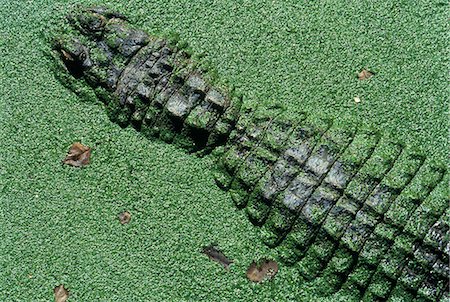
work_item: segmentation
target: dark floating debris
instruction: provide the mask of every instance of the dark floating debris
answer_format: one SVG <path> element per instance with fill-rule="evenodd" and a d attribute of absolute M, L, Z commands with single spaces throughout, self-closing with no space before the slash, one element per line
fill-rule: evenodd
<path fill-rule="evenodd" d="M 55 302 L 66 302 L 69 297 L 69 293 L 67 289 L 64 288 L 64 285 L 60 285 L 54 288 L 54 292 Z"/>
<path fill-rule="evenodd" d="M 118 216 L 119 220 L 121 224 L 127 224 L 129 223 L 131 219 L 131 214 L 127 211 L 125 211 L 121 213 Z"/>
<path fill-rule="evenodd" d="M 219 263 L 224 266 L 224 268 L 228 270 L 230 265 L 234 262 L 230 259 L 225 256 L 214 244 L 207 246 L 203 247 L 202 251 L 201 252 L 208 256 L 210 259 Z"/>
<path fill-rule="evenodd" d="M 358 75 L 358 79 L 361 80 L 365 80 L 371 78 L 374 74 L 373 72 L 369 71 L 370 70 L 363 69 Z"/>
<path fill-rule="evenodd" d="M 278 271 L 278 263 L 272 260 L 263 259 L 263 260 L 259 262 L 259 266 L 254 260 L 251 264 L 247 270 L 246 274 L 248 279 L 253 282 L 259 283 L 265 280 L 270 280 L 274 278 Z"/>
<path fill-rule="evenodd" d="M 88 165 L 90 161 L 91 152 L 91 148 L 82 144 L 78 142 L 75 142 L 70 148 L 68 154 L 64 160 L 63 159 L 63 164 L 65 164 L 76 167 L 82 167 Z"/>

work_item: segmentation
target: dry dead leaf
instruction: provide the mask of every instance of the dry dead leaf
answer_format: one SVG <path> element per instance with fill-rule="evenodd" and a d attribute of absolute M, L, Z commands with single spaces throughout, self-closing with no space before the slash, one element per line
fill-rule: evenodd
<path fill-rule="evenodd" d="M 248 279 L 251 281 L 259 283 L 265 280 L 269 280 L 271 279 L 277 274 L 278 270 L 278 264 L 274 261 L 265 259 L 261 261 L 259 265 L 254 261 L 251 264 L 247 270 L 246 274 Z"/>
<path fill-rule="evenodd" d="M 63 164 L 67 164 L 76 167 L 82 167 L 88 165 L 90 160 L 91 152 L 91 148 L 87 146 L 85 146 L 78 142 L 75 142 L 70 148 L 68 154 L 65 159 L 64 158 Z"/>
<path fill-rule="evenodd" d="M 121 213 L 118 216 L 119 220 L 121 224 L 125 224 L 129 223 L 131 219 L 131 214 L 127 211 L 125 211 Z"/>
<path fill-rule="evenodd" d="M 370 71 L 365 69 L 363 69 L 358 75 L 358 79 L 361 80 L 365 80 L 370 78 L 375 74 Z"/>
<path fill-rule="evenodd" d="M 266 271 L 266 275 L 268 279 L 272 279 L 278 272 L 279 268 L 277 262 L 276 262 L 272 260 L 266 260 L 262 263 L 261 267 Z"/>
<path fill-rule="evenodd" d="M 253 261 L 249 267 L 246 272 L 247 277 L 250 281 L 257 282 L 261 282 L 264 278 L 264 273 L 260 267 L 259 268 L 255 261 Z"/>
<path fill-rule="evenodd" d="M 211 244 L 211 245 L 203 247 L 202 251 L 201 252 L 207 255 L 210 259 L 219 263 L 224 266 L 225 269 L 229 269 L 230 264 L 234 262 L 228 258 L 213 244 Z"/>
<path fill-rule="evenodd" d="M 55 302 L 66 302 L 69 296 L 69 294 L 68 290 L 64 288 L 64 285 L 60 285 L 54 288 L 54 292 Z"/>

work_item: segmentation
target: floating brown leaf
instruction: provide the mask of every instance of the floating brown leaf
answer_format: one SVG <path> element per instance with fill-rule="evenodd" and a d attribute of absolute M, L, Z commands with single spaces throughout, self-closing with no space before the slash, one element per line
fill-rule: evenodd
<path fill-rule="evenodd" d="M 364 80 L 368 79 L 374 75 L 375 74 L 370 71 L 365 69 L 363 69 L 358 75 L 358 79 L 360 80 Z"/>
<path fill-rule="evenodd" d="M 86 165 L 89 164 L 91 153 L 91 148 L 87 146 L 85 146 L 78 142 L 75 142 L 70 148 L 68 154 L 65 159 L 64 158 L 63 164 L 67 164 L 76 167 L 81 167 Z"/>
<path fill-rule="evenodd" d="M 258 267 L 257 263 L 254 261 L 253 261 L 247 270 L 246 274 L 248 279 L 251 281 L 256 282 L 261 282 L 264 278 L 264 274 L 260 267 Z"/>
<path fill-rule="evenodd" d="M 248 279 L 251 281 L 259 283 L 267 279 L 271 279 L 277 274 L 278 270 L 278 264 L 274 261 L 265 259 L 261 261 L 259 265 L 254 261 L 251 264 L 247 270 L 246 274 Z"/>
<path fill-rule="evenodd" d="M 64 288 L 64 285 L 60 285 L 54 288 L 54 292 L 55 302 L 66 302 L 69 296 L 69 294 L 68 290 Z"/>
<path fill-rule="evenodd" d="M 202 251 L 201 252 L 207 255 L 210 259 L 219 263 L 224 266 L 225 269 L 229 269 L 230 264 L 232 264 L 234 260 L 231 260 L 224 255 L 214 244 L 207 246 L 203 247 Z"/>
<path fill-rule="evenodd" d="M 266 271 L 266 275 L 268 279 L 272 279 L 278 272 L 279 268 L 277 262 L 276 262 L 272 260 L 266 260 L 262 263 L 261 267 Z"/>
<path fill-rule="evenodd" d="M 119 220 L 121 224 L 125 224 L 129 223 L 131 219 L 131 214 L 127 211 L 125 211 L 121 213 L 118 216 Z"/>

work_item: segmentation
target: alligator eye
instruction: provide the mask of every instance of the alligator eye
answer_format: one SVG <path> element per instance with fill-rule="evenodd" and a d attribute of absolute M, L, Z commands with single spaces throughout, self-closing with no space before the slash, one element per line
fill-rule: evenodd
<path fill-rule="evenodd" d="M 83 70 L 81 65 L 79 61 L 74 58 L 71 54 L 62 49 L 60 49 L 59 54 L 60 52 L 61 59 L 63 62 L 66 68 L 73 77 L 78 79 L 82 77 L 83 75 Z"/>
<path fill-rule="evenodd" d="M 74 60 L 72 56 L 67 52 L 63 49 L 60 49 L 61 57 L 62 55 L 63 60 L 68 61 L 72 61 Z"/>

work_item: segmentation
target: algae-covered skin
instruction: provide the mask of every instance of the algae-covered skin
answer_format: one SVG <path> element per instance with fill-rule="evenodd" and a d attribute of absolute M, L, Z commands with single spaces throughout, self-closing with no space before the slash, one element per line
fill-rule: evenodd
<path fill-rule="evenodd" d="M 164 39 L 152 37 L 140 30 L 132 28 L 121 14 L 111 12 L 106 9 L 92 8 L 75 12 L 67 18 L 74 30 L 54 39 L 55 56 L 60 58 L 61 67 L 65 69 L 75 78 L 84 81 L 95 90 L 96 95 L 105 103 L 111 120 L 124 127 L 131 125 L 149 137 L 157 137 L 169 143 L 174 143 L 191 151 L 210 149 L 226 141 L 237 120 L 240 107 L 240 97 L 229 90 L 212 85 L 211 80 L 197 65 L 189 52 L 174 39 Z"/>
<path fill-rule="evenodd" d="M 285 265 L 295 265 L 306 279 L 322 277 L 328 285 L 320 291 L 329 294 L 340 291 L 367 301 L 380 300 L 414 299 L 429 301 L 445 301 L 448 296 L 449 258 L 450 249 L 448 211 L 448 171 L 407 146 L 391 141 L 377 130 L 348 127 L 325 120 L 316 119 L 306 113 L 293 120 L 286 117 L 282 108 L 245 108 L 241 96 L 230 88 L 219 87 L 211 76 L 183 45 L 174 40 L 151 36 L 129 25 L 123 15 L 103 8 L 91 8 L 74 12 L 68 19 L 73 30 L 55 38 L 54 54 L 67 85 L 73 89 L 78 81 L 84 81 L 104 103 L 111 120 L 124 127 L 131 125 L 150 138 L 157 138 L 190 151 L 212 152 L 216 159 L 215 175 L 218 186 L 229 191 L 236 206 L 246 211 L 251 221 L 260 228 L 261 238 L 267 245 L 278 250 L 280 258 Z"/>

